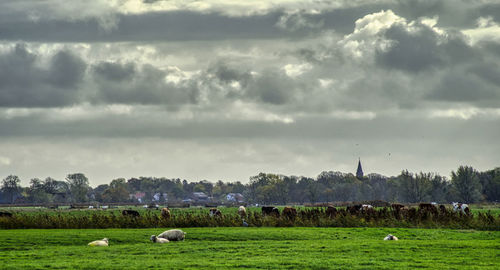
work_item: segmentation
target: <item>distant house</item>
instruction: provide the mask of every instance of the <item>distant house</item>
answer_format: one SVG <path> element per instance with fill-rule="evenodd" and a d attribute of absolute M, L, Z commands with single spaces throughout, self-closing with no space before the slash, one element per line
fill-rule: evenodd
<path fill-rule="evenodd" d="M 145 192 L 136 192 L 135 194 L 131 194 L 128 196 L 132 199 L 134 199 L 141 203 L 142 203 L 146 194 Z"/>
<path fill-rule="evenodd" d="M 228 193 L 226 197 L 226 200 L 232 202 L 243 202 L 244 200 L 244 196 L 240 193 Z"/>
<path fill-rule="evenodd" d="M 191 198 L 196 202 L 205 202 L 209 201 L 209 197 L 203 192 L 193 192 Z"/>

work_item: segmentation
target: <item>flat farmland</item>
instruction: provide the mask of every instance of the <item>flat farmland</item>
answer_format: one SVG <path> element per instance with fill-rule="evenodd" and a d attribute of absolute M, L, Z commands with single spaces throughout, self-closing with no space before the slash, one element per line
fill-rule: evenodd
<path fill-rule="evenodd" d="M 388 228 L 307 228 L 303 227 L 281 228 L 224 228 L 184 228 L 187 233 L 185 241 L 162 244 L 154 244 L 149 241 L 149 235 L 160 233 L 168 228 L 142 229 L 60 229 L 0 230 L 0 268 L 5 269 L 160 269 L 179 268 L 232 269 L 236 267 L 258 269 L 296 268 L 317 269 L 412 269 L 416 268 L 431 269 L 500 269 L 500 231 Z M 109 238 L 110 247 L 88 247 L 87 242 L 105 237 Z M 389 233 L 399 236 L 400 241 L 385 241 L 381 240 Z"/>

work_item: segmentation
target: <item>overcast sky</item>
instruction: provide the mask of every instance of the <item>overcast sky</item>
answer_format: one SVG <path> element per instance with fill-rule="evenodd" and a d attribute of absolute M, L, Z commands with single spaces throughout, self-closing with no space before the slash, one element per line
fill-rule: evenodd
<path fill-rule="evenodd" d="M 12 174 L 20 176 L 25 187 L 33 177 L 44 178 L 48 175 L 62 181 L 68 173 L 85 172 L 93 187 L 120 177 L 150 176 L 186 179 L 192 181 L 248 181 L 249 177 L 264 172 L 314 177 L 322 171 L 355 172 L 359 156 L 366 172 L 397 176 L 401 170 L 434 172 L 447 176 L 460 165 L 470 165 L 481 171 L 500 166 L 500 2 L 496 0 L 366 0 L 256 1 L 116 0 L 70 1 L 61 0 L 0 1 L 0 178 Z"/>

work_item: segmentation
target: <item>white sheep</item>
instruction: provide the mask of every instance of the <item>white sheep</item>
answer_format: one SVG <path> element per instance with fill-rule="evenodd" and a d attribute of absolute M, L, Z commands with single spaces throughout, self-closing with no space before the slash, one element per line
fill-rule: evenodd
<path fill-rule="evenodd" d="M 173 230 L 168 230 L 158 235 L 157 237 L 160 238 L 168 239 L 170 241 L 179 241 L 184 240 L 185 236 L 186 233 L 181 230 L 177 229 L 171 229 Z"/>
<path fill-rule="evenodd" d="M 383 239 L 386 240 L 393 240 L 397 241 L 399 239 L 397 237 L 390 234 L 389 234 Z"/>
<path fill-rule="evenodd" d="M 151 235 L 150 240 L 154 243 L 161 243 L 159 244 L 168 243 L 169 241 L 169 240 L 164 238 L 160 238 L 154 235 Z"/>
<path fill-rule="evenodd" d="M 89 243 L 88 242 L 88 246 L 108 246 L 108 238 L 105 238 L 101 240 L 96 240 Z"/>

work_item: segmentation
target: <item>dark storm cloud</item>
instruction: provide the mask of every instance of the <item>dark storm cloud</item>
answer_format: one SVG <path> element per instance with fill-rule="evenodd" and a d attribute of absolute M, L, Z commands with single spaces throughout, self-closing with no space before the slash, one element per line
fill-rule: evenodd
<path fill-rule="evenodd" d="M 0 55 L 0 106 L 5 107 L 41 107 L 64 106 L 77 102 L 78 92 L 78 84 L 82 82 L 86 67 L 85 61 L 67 51 L 60 51 L 50 58 L 50 62 L 48 67 L 40 67 L 37 61 L 39 56 L 28 51 L 24 45 L 18 44 L 12 49 Z"/>
<path fill-rule="evenodd" d="M 79 21 L 56 20 L 24 21 L 0 25 L 0 39 L 7 40 L 41 41 L 50 42 L 95 42 L 138 41 L 142 42 L 161 41 L 213 40 L 230 39 L 275 38 L 282 36 L 285 31 L 274 26 L 283 13 L 277 12 L 268 14 L 245 17 L 230 17 L 215 13 L 200 13 L 185 11 L 173 11 L 169 12 L 159 12 L 133 15 L 117 15 L 116 26 L 108 30 L 103 30 L 97 17 Z"/>
<path fill-rule="evenodd" d="M 252 80 L 252 76 L 249 70 L 244 70 L 235 66 L 222 61 L 213 65 L 208 69 L 208 73 L 213 73 L 221 82 L 226 83 L 238 82 L 244 87 L 246 87 L 248 83 Z"/>
<path fill-rule="evenodd" d="M 42 13 L 35 19 L 29 18 L 36 12 L 27 7 L 9 10 L 9 5 L 3 7 L 0 18 L 0 40 L 14 40 L 52 42 L 101 42 L 134 41 L 143 42 L 164 41 L 211 40 L 238 39 L 265 39 L 305 37 L 325 29 L 332 29 L 343 34 L 352 32 L 356 19 L 381 10 L 390 9 L 411 21 L 423 16 L 428 17 L 439 16 L 441 25 L 464 28 L 472 27 L 479 16 L 493 16 L 498 22 L 500 15 L 500 4 L 481 5 L 464 1 L 449 0 L 449 1 L 434 0 L 432 1 L 402 1 L 382 3 L 365 3 L 326 9 L 318 13 L 301 10 L 289 10 L 279 5 L 264 12 L 244 16 L 226 15 L 223 9 L 199 12 L 182 10 L 174 11 L 161 11 L 136 14 L 131 13 L 123 14 L 118 12 L 112 13 L 108 11 L 87 16 L 76 17 L 66 16 L 46 16 Z M 42 12 L 59 7 L 52 7 Z"/>
<path fill-rule="evenodd" d="M 95 103 L 146 104 L 155 104 L 178 105 L 193 103 L 197 103 L 199 95 L 199 90 L 195 81 L 187 81 L 180 84 L 176 84 L 166 81 L 167 72 L 148 64 L 138 66 L 133 63 L 122 63 L 102 62 L 92 66 L 92 74 L 99 91 L 94 99 Z"/>
<path fill-rule="evenodd" d="M 384 37 L 394 42 L 387 51 L 378 50 L 376 56 L 376 61 L 384 67 L 412 72 L 418 72 L 443 65 L 447 66 L 459 62 L 464 62 L 472 60 L 480 55 L 473 50 L 465 41 L 463 36 L 457 33 L 447 32 L 448 36 L 444 42 L 440 40 L 441 38 L 434 30 L 427 26 L 418 23 L 412 27 L 418 27 L 418 32 L 411 32 L 404 26 L 397 24 L 388 29 Z"/>
<path fill-rule="evenodd" d="M 499 107 L 498 103 L 500 99 L 500 87 L 489 83 L 488 80 L 484 80 L 484 76 L 481 76 L 461 70 L 452 70 L 449 72 L 445 73 L 435 89 L 426 96 L 427 99 L 435 101 L 464 102 L 475 104 L 477 106 L 488 106 Z"/>

